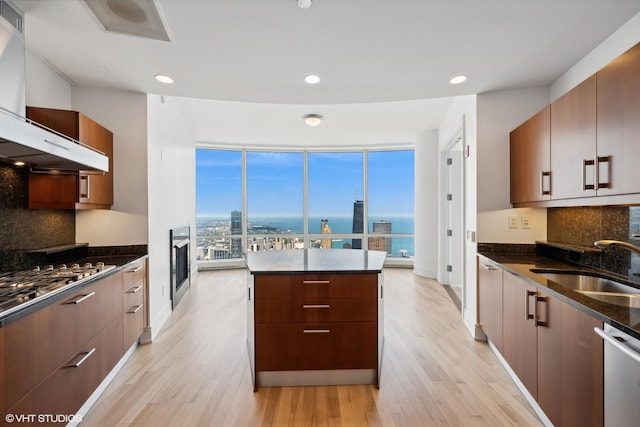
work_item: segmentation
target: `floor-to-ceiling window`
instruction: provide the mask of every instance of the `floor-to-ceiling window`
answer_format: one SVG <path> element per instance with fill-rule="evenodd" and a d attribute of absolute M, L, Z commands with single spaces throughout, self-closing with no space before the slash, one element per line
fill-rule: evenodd
<path fill-rule="evenodd" d="M 414 150 L 360 151 L 336 152 L 223 150 L 202 148 L 196 150 L 196 196 L 198 260 L 240 259 L 244 251 L 252 251 L 315 248 L 333 249 L 338 248 L 369 249 L 386 251 L 389 257 L 411 259 L 414 254 Z"/>

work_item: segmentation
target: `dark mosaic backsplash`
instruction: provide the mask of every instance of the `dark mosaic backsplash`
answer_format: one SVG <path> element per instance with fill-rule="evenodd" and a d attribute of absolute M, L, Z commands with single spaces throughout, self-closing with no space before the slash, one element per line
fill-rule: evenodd
<path fill-rule="evenodd" d="M 28 170 L 0 164 L 0 271 L 22 269 L 27 261 L 26 253 L 30 250 L 73 243 L 75 239 L 75 212 L 71 210 L 28 210 Z"/>
<path fill-rule="evenodd" d="M 640 239 L 632 238 L 634 234 L 640 233 L 640 207 L 587 207 L 553 208 L 547 209 L 547 241 L 562 243 L 588 248 L 594 248 L 593 243 L 598 240 L 607 239 L 626 241 L 636 244 L 640 244 Z M 576 251 L 544 248 L 545 254 L 579 264 L 602 269 L 625 275 L 634 274 L 640 272 L 640 258 L 627 250 L 616 247 L 612 247 L 598 252 L 589 252 L 581 253 Z"/>

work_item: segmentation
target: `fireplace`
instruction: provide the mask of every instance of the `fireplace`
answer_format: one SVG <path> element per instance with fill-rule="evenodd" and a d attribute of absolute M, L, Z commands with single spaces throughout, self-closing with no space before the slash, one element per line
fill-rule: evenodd
<path fill-rule="evenodd" d="M 190 286 L 190 259 L 189 255 L 190 229 L 189 225 L 183 227 L 175 228 L 170 230 L 170 252 L 171 260 L 170 264 L 171 272 L 171 293 L 172 309 L 176 309 L 175 308 Z"/>

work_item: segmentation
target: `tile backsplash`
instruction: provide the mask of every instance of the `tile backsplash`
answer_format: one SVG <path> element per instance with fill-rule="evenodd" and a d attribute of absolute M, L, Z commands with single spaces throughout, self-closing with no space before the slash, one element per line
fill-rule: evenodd
<path fill-rule="evenodd" d="M 30 267 L 26 258 L 26 253 L 30 250 L 75 243 L 75 212 L 71 210 L 28 210 L 28 169 L 13 167 L 0 163 L 0 271 L 7 271 Z"/>
<path fill-rule="evenodd" d="M 594 248 L 593 242 L 603 239 L 611 239 L 625 241 L 640 245 L 640 239 L 632 237 L 640 233 L 640 207 L 603 206 L 597 207 L 548 208 L 547 213 L 547 240 L 587 248 Z M 571 261 L 581 264 L 603 269 L 625 275 L 640 273 L 640 257 L 624 249 L 612 247 L 597 253 L 571 254 Z"/>

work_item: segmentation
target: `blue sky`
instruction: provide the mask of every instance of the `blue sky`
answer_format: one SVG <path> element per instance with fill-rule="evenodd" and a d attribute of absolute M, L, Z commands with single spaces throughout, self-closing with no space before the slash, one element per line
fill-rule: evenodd
<path fill-rule="evenodd" d="M 301 216 L 303 212 L 303 152 L 247 152 L 247 167 L 248 209 L 250 216 Z M 308 156 L 309 200 L 309 216 L 351 216 L 355 198 L 363 198 L 363 152 L 331 153 L 318 153 L 310 152 Z M 229 216 L 230 211 L 242 209 L 241 151 L 232 151 L 197 149 L 196 154 L 196 210 L 198 216 Z M 392 215 L 413 215 L 414 169 L 414 152 L 408 151 L 368 152 L 369 188 L 369 214 Z"/>

